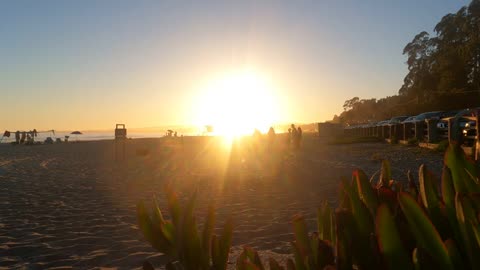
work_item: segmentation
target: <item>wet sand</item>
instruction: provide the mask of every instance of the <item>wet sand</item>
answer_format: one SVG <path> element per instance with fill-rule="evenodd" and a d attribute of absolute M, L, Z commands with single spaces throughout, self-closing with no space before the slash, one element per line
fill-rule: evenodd
<path fill-rule="evenodd" d="M 335 205 L 339 180 L 342 176 L 350 178 L 353 169 L 361 168 L 369 175 L 375 174 L 380 168 L 381 159 L 385 158 L 391 161 L 394 180 L 406 180 L 406 170 L 411 169 L 415 177 L 422 162 L 439 173 L 442 166 L 442 155 L 434 151 L 405 146 L 374 143 L 343 145 L 327 145 L 324 139 L 306 134 L 301 150 L 287 149 L 284 137 L 278 137 L 276 146 L 267 150 L 264 143 L 244 142 L 235 146 L 232 154 L 220 139 L 197 137 L 174 138 L 128 140 L 126 146 L 126 161 L 114 161 L 115 146 L 113 141 L 82 142 L 65 144 L 30 146 L 0 145 L 0 268 L 55 269 L 87 269 L 99 267 L 123 269 L 140 268 L 146 258 L 158 267 L 167 259 L 148 245 L 139 231 L 136 222 L 136 204 L 140 199 L 150 202 L 153 195 L 159 196 L 161 206 L 165 209 L 165 199 L 162 193 L 165 183 L 172 183 L 182 199 L 198 188 L 198 201 L 195 213 L 202 223 L 208 206 L 214 200 L 217 210 L 217 226 L 220 227 L 228 216 L 232 216 L 235 224 L 232 253 L 232 261 L 243 245 L 248 245 L 261 251 L 265 259 L 271 256 L 282 259 L 290 252 L 289 242 L 293 240 L 290 222 L 293 215 L 303 213 L 314 231 L 316 209 L 324 199 Z"/>

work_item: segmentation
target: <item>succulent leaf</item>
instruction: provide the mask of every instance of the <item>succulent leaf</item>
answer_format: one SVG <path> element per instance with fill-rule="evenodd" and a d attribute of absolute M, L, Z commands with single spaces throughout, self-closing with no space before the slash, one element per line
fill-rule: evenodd
<path fill-rule="evenodd" d="M 145 261 L 142 266 L 142 269 L 145 270 L 155 270 L 154 266 L 148 261 Z"/>
<path fill-rule="evenodd" d="M 378 201 L 377 196 L 374 191 L 365 173 L 361 170 L 357 170 L 353 173 L 356 179 L 356 183 L 359 195 L 360 198 L 363 202 L 368 208 L 373 216 L 375 216 L 375 213 L 378 207 Z"/>
<path fill-rule="evenodd" d="M 319 239 L 325 240 L 329 240 L 333 242 L 335 240 L 334 223 L 334 219 L 333 212 L 328 203 L 328 202 L 324 201 L 321 206 L 317 211 L 317 223 Z"/>
<path fill-rule="evenodd" d="M 345 209 L 337 209 L 335 215 L 336 224 L 335 222 L 336 230 L 336 252 L 335 252 L 337 256 L 336 261 L 336 266 L 337 270 L 352 270 L 352 247 L 351 243 L 352 239 L 351 229 L 354 225 L 353 216 L 349 210 Z"/>
<path fill-rule="evenodd" d="M 211 238 L 213 233 L 215 222 L 215 210 L 213 204 L 209 206 L 209 207 L 203 230 L 202 237 L 202 247 L 203 253 L 205 253 L 203 257 L 208 261 L 204 262 L 203 261 L 204 266 L 209 264 L 209 260 L 211 252 Z"/>
<path fill-rule="evenodd" d="M 388 265 L 388 269 L 396 269 L 400 270 L 405 269 L 412 269 L 413 265 L 410 260 L 399 236 L 398 230 L 397 230 L 393 216 L 387 205 L 383 204 L 379 207 L 377 214 L 376 221 L 377 235 L 381 253 L 385 259 L 386 264 Z"/>
<path fill-rule="evenodd" d="M 253 248 L 246 246 L 244 246 L 242 252 L 237 259 L 237 269 L 246 269 L 242 267 L 248 266 L 244 263 L 248 262 L 254 265 L 260 270 L 264 270 L 264 267 L 259 256 L 257 250 L 256 252 Z"/>
<path fill-rule="evenodd" d="M 306 270 L 307 268 L 306 264 L 305 263 L 305 257 L 299 247 L 297 242 L 291 242 L 291 246 L 293 255 L 294 255 L 295 263 L 294 265 L 296 269 L 301 270 Z M 288 262 L 287 264 L 287 270 L 288 268 Z"/>
<path fill-rule="evenodd" d="M 287 270 L 297 270 L 297 266 L 296 268 L 295 264 L 292 259 L 288 258 L 290 259 L 287 259 L 287 264 L 286 262 L 287 268 Z"/>
<path fill-rule="evenodd" d="M 221 258 L 219 241 L 218 237 L 215 235 L 213 235 L 212 238 L 211 246 L 212 250 L 211 252 L 212 254 L 212 265 L 214 269 L 225 269 L 227 265 L 223 265 L 222 258 Z"/>
<path fill-rule="evenodd" d="M 270 270 L 283 270 L 285 269 L 281 266 L 280 265 L 275 259 L 271 258 L 269 258 L 269 264 Z"/>
<path fill-rule="evenodd" d="M 153 221 L 162 225 L 165 224 L 165 221 L 159 206 L 158 200 L 156 196 L 154 196 L 154 214 Z"/>
<path fill-rule="evenodd" d="M 423 204 L 426 209 L 433 209 L 438 208 L 440 204 L 438 196 L 437 185 L 433 175 L 426 167 L 423 163 L 419 169 L 419 178 L 420 194 Z"/>
<path fill-rule="evenodd" d="M 308 232 L 306 224 L 304 217 L 300 215 L 296 215 L 293 219 L 292 222 L 296 243 L 297 248 L 298 246 L 299 251 L 302 256 L 302 258 L 308 256 L 312 254 L 309 237 L 308 236 Z"/>
<path fill-rule="evenodd" d="M 229 217 L 225 223 L 222 233 L 219 239 L 219 258 L 218 265 L 223 267 L 218 269 L 226 269 L 228 260 L 228 256 L 230 249 L 232 240 L 233 230 L 233 223 L 231 219 Z"/>
<path fill-rule="evenodd" d="M 324 224 L 326 221 L 324 215 L 324 209 L 323 207 L 319 207 L 317 210 L 317 232 L 319 236 L 320 239 L 324 239 Z"/>
<path fill-rule="evenodd" d="M 449 237 L 451 236 L 448 218 L 448 211 L 443 207 L 443 203 L 439 195 L 438 186 L 439 181 L 434 176 L 432 172 L 428 170 L 426 166 L 422 164 L 419 169 L 419 173 L 420 195 L 422 203 L 429 214 L 431 220 L 439 232 L 442 237 Z"/>
<path fill-rule="evenodd" d="M 397 204 L 397 192 L 394 191 L 389 188 L 381 186 L 383 187 L 377 187 L 377 191 L 379 203 L 385 203 L 393 210 L 396 208 Z"/>
<path fill-rule="evenodd" d="M 414 264 L 414 268 L 417 270 L 430 269 L 444 269 L 444 266 L 439 265 L 430 254 L 423 249 L 419 247 L 415 248 L 412 255 L 412 259 Z"/>
<path fill-rule="evenodd" d="M 471 178 L 478 179 L 478 170 L 472 162 L 468 160 L 465 154 L 458 144 L 450 144 L 446 151 L 445 156 L 445 164 L 451 171 L 453 181 L 456 192 L 480 192 L 480 186 Z"/>
<path fill-rule="evenodd" d="M 455 213 L 455 189 L 450 169 L 448 167 L 444 166 L 442 173 L 441 189 L 442 193 L 442 197 L 446 208 L 449 213 L 449 214 L 454 213 Z"/>
<path fill-rule="evenodd" d="M 241 261 L 237 262 L 236 270 L 262 270 L 259 268 L 253 263 L 247 260 L 248 261 Z"/>
<path fill-rule="evenodd" d="M 172 245 L 166 238 L 161 229 L 159 224 L 154 224 L 147 211 L 145 206 L 143 202 L 140 202 L 137 206 L 137 218 L 139 226 L 144 236 L 149 243 L 156 249 L 161 252 L 169 255 L 173 255 L 174 253 Z"/>
<path fill-rule="evenodd" d="M 461 243 L 461 236 L 457 216 L 456 212 L 455 199 L 455 190 L 450 170 L 448 167 L 444 166 L 442 174 L 441 189 L 442 193 L 442 197 L 445 207 L 446 215 L 448 219 L 452 233 L 455 239 Z"/>
<path fill-rule="evenodd" d="M 387 160 L 383 160 L 379 179 L 377 186 L 380 187 L 388 187 L 388 184 L 391 179 L 392 179 L 390 162 Z"/>
<path fill-rule="evenodd" d="M 143 202 L 139 202 L 137 205 L 137 216 L 139 227 L 147 241 L 151 242 L 153 237 L 152 234 L 151 222 L 144 204 Z"/>
<path fill-rule="evenodd" d="M 462 236 L 462 240 L 465 247 L 465 250 L 468 256 L 470 264 L 473 269 L 480 269 L 480 259 L 478 255 L 480 253 L 480 249 L 478 244 L 476 240 L 475 231 L 475 225 L 470 222 L 475 220 L 476 216 L 471 203 L 468 197 L 462 194 L 457 193 L 455 198 L 457 218 L 458 218 L 459 228 Z"/>
<path fill-rule="evenodd" d="M 418 194 L 418 188 L 416 184 L 412 174 L 410 170 L 409 169 L 407 173 L 408 181 L 408 191 L 412 196 L 413 198 L 417 198 Z"/>
<path fill-rule="evenodd" d="M 454 269 L 466 269 L 464 265 L 462 255 L 461 257 L 460 252 L 457 247 L 455 243 L 452 239 L 448 239 L 445 241 L 445 245 L 447 249 L 447 251 L 454 267 Z"/>
<path fill-rule="evenodd" d="M 329 242 L 325 241 L 319 241 L 318 246 L 318 256 L 317 254 L 318 259 L 318 263 L 316 264 L 317 268 L 315 269 L 322 269 L 328 265 L 334 265 L 335 261 L 334 251 L 332 246 L 331 246 Z"/>
<path fill-rule="evenodd" d="M 409 225 L 410 229 L 414 235 L 417 242 L 418 247 L 424 250 L 428 251 L 433 260 L 437 260 L 442 269 L 453 269 L 452 263 L 449 259 L 446 248 L 438 232 L 428 217 L 415 200 L 407 193 L 401 192 L 398 197 L 399 203 Z"/>
<path fill-rule="evenodd" d="M 180 204 L 179 203 L 177 194 L 172 190 L 168 187 L 166 190 L 167 200 L 168 206 L 172 220 L 173 224 L 177 227 L 179 227 L 180 226 L 181 212 Z"/>
<path fill-rule="evenodd" d="M 318 265 L 319 257 L 319 242 L 321 241 L 319 238 L 318 233 L 315 232 L 311 234 L 310 239 L 310 244 L 312 252 L 311 256 L 309 258 L 309 264 L 313 266 Z"/>
<path fill-rule="evenodd" d="M 203 265 L 201 243 L 200 238 L 198 234 L 196 222 L 195 218 L 191 216 L 184 218 L 183 227 L 183 237 L 182 252 L 184 257 L 185 265 L 186 269 L 195 269 L 200 266 Z"/>

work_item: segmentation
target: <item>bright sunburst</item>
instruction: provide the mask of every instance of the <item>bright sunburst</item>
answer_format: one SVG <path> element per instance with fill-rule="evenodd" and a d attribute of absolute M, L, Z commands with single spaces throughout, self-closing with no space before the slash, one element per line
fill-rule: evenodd
<path fill-rule="evenodd" d="M 197 119 L 197 123 L 203 125 L 213 125 L 216 134 L 232 137 L 233 136 L 251 134 L 255 128 L 265 132 L 274 122 L 278 120 L 278 115 L 276 99 L 271 84 L 268 80 L 259 73 L 249 70 L 243 70 L 226 74 L 210 82 L 202 92 L 201 96 L 198 101 Z"/>

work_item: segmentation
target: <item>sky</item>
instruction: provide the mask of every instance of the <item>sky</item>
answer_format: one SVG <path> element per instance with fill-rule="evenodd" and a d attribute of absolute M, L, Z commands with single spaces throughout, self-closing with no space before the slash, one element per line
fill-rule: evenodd
<path fill-rule="evenodd" d="M 89 1 L 18 1 L 0 1 L 0 109 L 0 129 L 13 130 L 32 129 L 83 130 L 113 128 L 116 123 L 125 123 L 129 127 L 151 127 L 167 125 L 189 125 L 198 112 L 196 108 L 206 85 L 223 73 L 248 68 L 267 78 L 281 115 L 281 122 L 311 123 L 332 119 L 333 115 L 341 113 L 344 101 L 356 96 L 363 98 L 379 98 L 397 94 L 407 70 L 403 48 L 418 33 L 425 30 L 432 33 L 435 26 L 445 14 L 455 12 L 470 1 L 452 0 L 363 0 L 281 1 Z"/>

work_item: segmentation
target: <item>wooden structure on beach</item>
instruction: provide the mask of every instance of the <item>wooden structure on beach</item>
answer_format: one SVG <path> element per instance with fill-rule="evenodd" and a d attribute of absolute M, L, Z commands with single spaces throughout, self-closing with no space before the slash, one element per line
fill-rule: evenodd
<path fill-rule="evenodd" d="M 443 141 L 448 140 L 448 142 L 455 141 L 459 133 L 462 137 L 461 131 L 454 129 L 453 118 L 450 118 L 448 124 L 448 131 L 445 133 L 440 133 L 437 126 L 439 120 L 433 119 L 411 123 L 401 123 L 379 126 L 362 126 L 344 129 L 344 135 L 360 137 L 376 137 L 390 141 L 394 140 L 407 145 L 410 141 L 415 140 L 422 146 L 431 148 L 436 145 L 439 141 Z M 473 143 L 470 151 L 476 151 L 472 155 L 476 160 L 480 160 L 480 147 L 479 136 L 480 132 L 479 121 L 479 117 L 478 115 L 474 117 L 463 117 L 463 118 L 476 123 L 475 129 L 476 133 L 473 139 Z"/>
<path fill-rule="evenodd" d="M 126 145 L 127 133 L 127 129 L 125 128 L 125 124 L 116 124 L 115 133 L 115 160 L 124 160 L 125 158 Z"/>
<path fill-rule="evenodd" d="M 320 137 L 335 136 L 341 135 L 343 131 L 342 126 L 341 124 L 332 123 L 328 122 L 324 122 L 326 123 L 318 123 L 318 134 Z"/>

